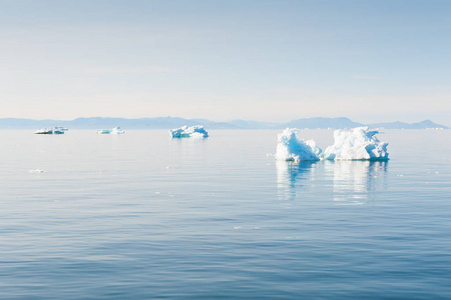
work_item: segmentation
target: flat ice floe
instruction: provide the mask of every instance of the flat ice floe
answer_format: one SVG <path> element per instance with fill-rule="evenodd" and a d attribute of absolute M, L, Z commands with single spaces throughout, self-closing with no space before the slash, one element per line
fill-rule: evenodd
<path fill-rule="evenodd" d="M 334 133 L 334 144 L 330 146 L 323 152 L 316 144 L 313 140 L 304 141 L 297 136 L 300 130 L 293 128 L 288 128 L 278 135 L 278 140 L 277 149 L 275 157 L 279 160 L 292 161 L 304 161 L 327 160 L 388 160 L 387 143 L 379 141 L 375 136 L 379 131 L 369 131 L 367 127 L 359 127 L 348 130 L 336 130 Z"/>
<path fill-rule="evenodd" d="M 388 143 L 380 141 L 374 136 L 380 132 L 376 131 L 372 131 L 368 130 L 368 127 L 358 127 L 348 130 L 336 130 L 334 133 L 334 145 L 327 147 L 323 154 L 323 159 L 332 160 L 388 160 L 389 155 L 387 149 Z"/>
<path fill-rule="evenodd" d="M 208 132 L 205 130 L 203 126 L 199 125 L 197 125 L 190 127 L 186 126 L 180 127 L 182 128 L 174 129 L 170 130 L 170 133 L 173 138 L 197 137 L 208 137 Z"/>
<path fill-rule="evenodd" d="M 97 133 L 100 134 L 123 134 L 126 132 L 119 127 L 116 127 L 112 129 L 101 129 L 97 130 Z"/>
<path fill-rule="evenodd" d="M 315 142 L 313 140 L 305 141 L 298 138 L 296 134 L 300 131 L 294 128 L 286 128 L 282 133 L 278 135 L 278 142 L 277 149 L 275 157 L 279 160 L 292 161 L 315 161 L 320 160 L 321 149 L 317 147 Z"/>

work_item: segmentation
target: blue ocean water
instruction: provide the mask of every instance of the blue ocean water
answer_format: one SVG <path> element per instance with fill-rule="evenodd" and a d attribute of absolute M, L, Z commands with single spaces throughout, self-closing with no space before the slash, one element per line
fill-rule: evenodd
<path fill-rule="evenodd" d="M 390 161 L 386 162 L 351 161 L 303 163 L 276 162 L 269 154 L 275 152 L 278 131 L 210 131 L 211 138 L 172 140 L 167 131 L 129 130 L 123 135 L 100 135 L 88 130 L 71 130 L 64 135 L 52 136 L 34 135 L 29 131 L 0 131 L 1 170 L 0 177 L 0 299 L 289 299 L 451 299 L 451 130 L 392 130 L 379 135 L 380 140 L 389 142 Z M 333 142 L 333 130 L 303 130 L 301 136 L 315 139 L 322 148 Z M 28 172 L 37 168 L 46 172 Z"/>

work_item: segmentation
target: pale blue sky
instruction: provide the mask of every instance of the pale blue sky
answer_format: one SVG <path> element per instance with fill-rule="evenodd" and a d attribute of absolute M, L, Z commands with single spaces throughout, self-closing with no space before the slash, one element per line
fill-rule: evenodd
<path fill-rule="evenodd" d="M 332 117 L 345 116 L 361 123 L 398 120 L 412 122 L 428 119 L 451 126 L 451 1 L 418 1 L 324 0 L 298 1 L 272 0 L 206 1 L 60 0 L 0 0 L 0 117 L 49 118 L 66 119 L 95 116 L 136 118 L 140 117 L 175 116 L 190 118 L 206 118 L 219 121 L 239 118 L 266 121 L 284 121 L 304 117 Z"/>

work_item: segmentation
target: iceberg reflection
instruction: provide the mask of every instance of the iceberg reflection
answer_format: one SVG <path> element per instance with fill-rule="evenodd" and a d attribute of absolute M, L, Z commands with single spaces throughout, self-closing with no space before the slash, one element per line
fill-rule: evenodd
<path fill-rule="evenodd" d="M 362 204 L 371 200 L 374 196 L 373 192 L 379 188 L 384 186 L 386 182 L 387 161 L 335 161 L 331 166 L 333 169 L 333 184 L 334 196 L 333 201 L 343 202 L 339 204 Z"/>
<path fill-rule="evenodd" d="M 307 193 L 322 194 L 321 198 L 327 198 L 334 201 L 341 205 L 363 204 L 373 200 L 376 191 L 385 188 L 387 173 L 388 161 L 333 161 L 311 162 L 304 161 L 300 162 L 277 161 L 276 165 L 277 169 L 277 185 L 279 198 L 285 200 L 293 200 L 297 193 Z"/>
<path fill-rule="evenodd" d="M 286 200 L 293 200 L 296 196 L 296 188 L 302 186 L 301 182 L 311 177 L 317 162 L 313 161 L 303 161 L 299 162 L 287 161 L 276 161 L 277 173 L 277 183 L 279 198 Z M 298 181 L 298 184 L 295 182 Z"/>

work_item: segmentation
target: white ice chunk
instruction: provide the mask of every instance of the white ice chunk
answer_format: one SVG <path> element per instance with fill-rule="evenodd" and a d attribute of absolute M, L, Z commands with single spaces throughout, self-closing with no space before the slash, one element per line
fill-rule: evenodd
<path fill-rule="evenodd" d="M 196 125 L 191 127 L 186 126 L 180 127 L 182 128 L 174 129 L 170 130 L 170 133 L 173 138 L 195 137 L 208 137 L 208 133 L 204 128 L 204 127 L 200 125 Z"/>
<path fill-rule="evenodd" d="M 358 127 L 350 130 L 338 130 L 334 131 L 334 145 L 330 146 L 325 150 L 322 158 L 329 160 L 388 160 L 387 143 L 379 141 L 375 136 L 379 131 L 369 131 L 367 127 Z"/>
<path fill-rule="evenodd" d="M 277 160 L 294 161 L 316 161 L 320 159 L 319 157 L 321 150 L 316 144 L 313 140 L 305 141 L 298 138 L 296 134 L 299 130 L 295 128 L 286 128 L 282 133 L 278 135 L 278 143 L 275 156 Z"/>
<path fill-rule="evenodd" d="M 123 134 L 126 132 L 119 127 L 116 127 L 112 129 L 101 129 L 97 130 L 97 133 L 100 134 Z"/>
<path fill-rule="evenodd" d="M 111 134 L 123 134 L 126 132 L 119 127 L 116 127 L 112 129 Z"/>
<path fill-rule="evenodd" d="M 29 170 L 28 173 L 44 173 L 45 171 L 40 169 L 37 169 L 33 170 Z"/>

